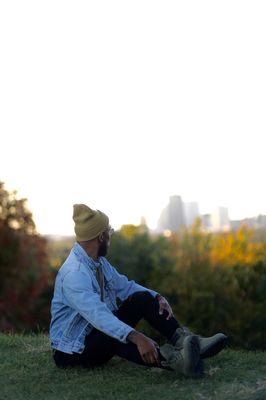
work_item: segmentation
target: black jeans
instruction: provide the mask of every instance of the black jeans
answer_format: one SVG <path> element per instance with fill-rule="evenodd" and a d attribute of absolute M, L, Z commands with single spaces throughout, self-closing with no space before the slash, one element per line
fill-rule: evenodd
<path fill-rule="evenodd" d="M 53 356 L 56 365 L 60 367 L 69 367 L 79 365 L 85 367 L 92 367 L 106 363 L 115 355 L 141 365 L 158 367 L 158 364 L 148 364 L 143 361 L 137 347 L 134 343 L 123 343 L 116 339 L 111 337 L 95 328 L 85 337 L 85 348 L 81 354 L 77 353 L 69 354 L 56 350 L 54 351 Z M 164 310 L 163 314 L 159 314 L 159 302 L 147 291 L 136 292 L 127 298 L 118 309 L 113 312 L 116 317 L 130 326 L 135 327 L 139 321 L 143 318 L 155 329 L 168 339 L 170 339 L 175 331 L 180 325 L 178 321 L 173 317 L 167 320 L 168 313 Z M 158 349 L 159 360 L 165 360 Z M 168 368 L 161 366 L 161 368 L 168 369 Z"/>

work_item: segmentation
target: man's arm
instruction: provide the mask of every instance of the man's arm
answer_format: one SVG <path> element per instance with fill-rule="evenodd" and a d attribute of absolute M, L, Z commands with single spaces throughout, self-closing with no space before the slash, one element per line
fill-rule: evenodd
<path fill-rule="evenodd" d="M 116 317 L 107 306 L 105 303 L 100 300 L 99 294 L 93 291 L 92 283 L 86 275 L 81 272 L 74 271 L 76 272 L 69 272 L 65 277 L 63 283 L 63 294 L 69 305 L 77 311 L 92 325 L 97 329 L 118 340 L 123 343 L 127 343 L 126 338 L 129 333 L 134 329 Z"/>
<path fill-rule="evenodd" d="M 137 283 L 133 280 L 128 280 L 128 279 L 125 275 L 118 273 L 118 271 L 110 264 L 109 264 L 111 268 L 113 277 L 115 281 L 115 283 L 117 295 L 121 301 L 123 301 L 132 294 L 139 291 L 148 291 L 154 296 L 152 297 L 156 297 L 159 293 L 153 290 L 147 288 Z"/>

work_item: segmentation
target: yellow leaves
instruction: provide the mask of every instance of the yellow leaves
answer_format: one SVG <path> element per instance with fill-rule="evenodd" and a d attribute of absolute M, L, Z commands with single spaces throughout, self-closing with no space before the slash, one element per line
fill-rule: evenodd
<path fill-rule="evenodd" d="M 255 263 L 265 258 L 265 251 L 263 243 L 256 243 L 252 242 L 254 231 L 249 228 L 243 225 L 239 230 L 235 232 L 223 233 L 216 234 L 212 236 L 212 243 L 210 252 L 210 256 L 211 264 L 216 265 L 232 266 L 237 264 L 246 265 L 250 265 Z"/>
<path fill-rule="evenodd" d="M 139 232 L 141 228 L 141 226 L 137 226 L 132 224 L 126 224 L 121 227 L 120 234 L 125 238 L 129 240 L 133 239 Z"/>

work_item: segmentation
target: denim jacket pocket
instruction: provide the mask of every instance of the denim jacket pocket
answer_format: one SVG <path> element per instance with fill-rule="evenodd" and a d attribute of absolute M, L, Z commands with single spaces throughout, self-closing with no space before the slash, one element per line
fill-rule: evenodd
<path fill-rule="evenodd" d="M 75 337 L 78 331 L 79 333 L 80 328 L 83 323 L 83 318 L 79 315 L 81 314 L 76 314 L 72 321 L 70 323 L 68 327 L 64 333 L 64 337 L 71 339 L 74 335 Z"/>

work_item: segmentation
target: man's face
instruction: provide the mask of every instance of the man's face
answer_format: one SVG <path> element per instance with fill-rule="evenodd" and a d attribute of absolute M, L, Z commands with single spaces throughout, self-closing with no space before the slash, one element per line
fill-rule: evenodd
<path fill-rule="evenodd" d="M 103 256 L 103 257 L 107 255 L 108 250 L 110 246 L 110 239 L 112 234 L 114 230 L 113 230 L 110 225 L 99 237 L 100 245 L 99 244 L 98 256 Z"/>

